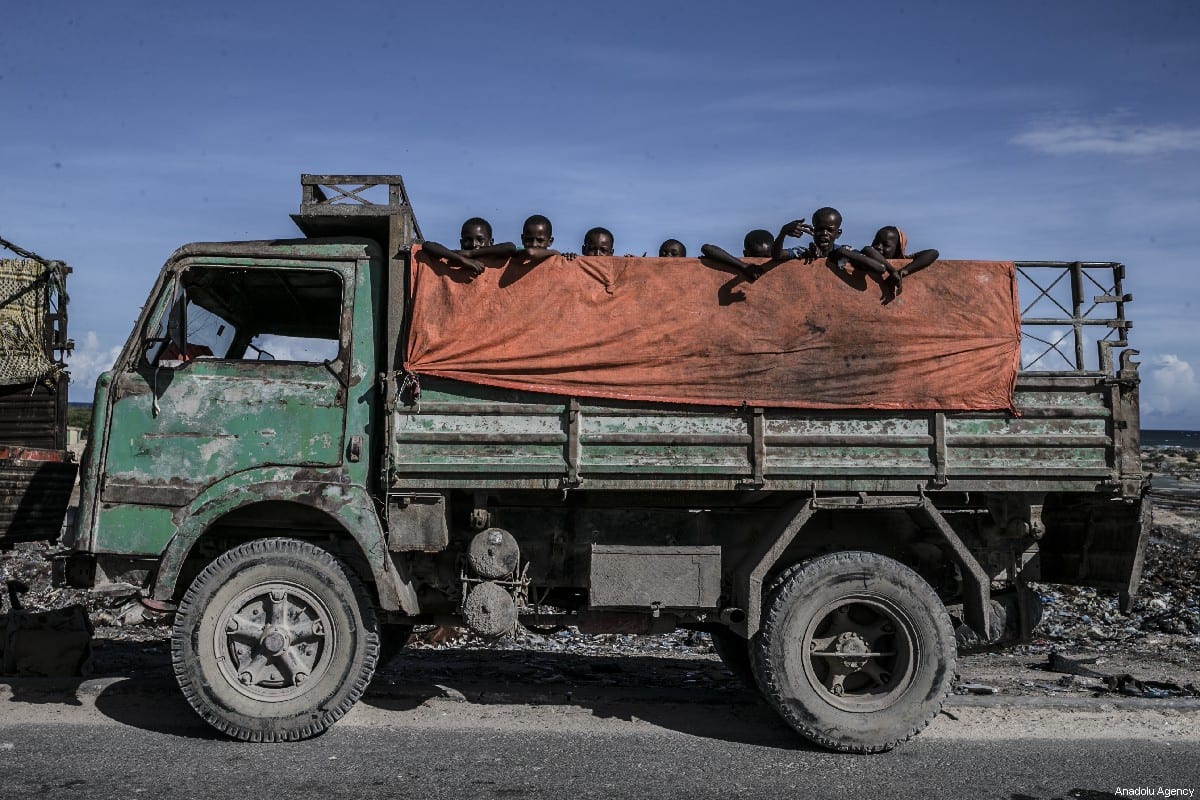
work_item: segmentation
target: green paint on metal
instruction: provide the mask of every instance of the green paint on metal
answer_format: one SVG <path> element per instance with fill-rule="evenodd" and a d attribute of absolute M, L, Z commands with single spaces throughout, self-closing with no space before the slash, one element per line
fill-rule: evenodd
<path fill-rule="evenodd" d="M 95 552 L 135 555 L 155 555 L 161 553 L 175 533 L 175 525 L 169 508 L 122 504 L 102 506 L 99 515 L 99 524 L 94 545 Z"/>

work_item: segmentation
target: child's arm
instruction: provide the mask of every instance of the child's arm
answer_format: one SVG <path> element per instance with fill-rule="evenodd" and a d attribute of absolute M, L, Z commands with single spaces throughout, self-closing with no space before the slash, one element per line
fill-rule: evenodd
<path fill-rule="evenodd" d="M 427 241 L 422 244 L 422 249 L 433 256 L 444 260 L 452 265 L 465 269 L 471 273 L 472 277 L 482 274 L 485 268 L 481 263 L 450 249 L 436 242 Z"/>
<path fill-rule="evenodd" d="M 725 266 L 732 267 L 744 276 L 748 282 L 754 282 L 764 273 L 760 266 L 747 264 L 716 245 L 704 244 L 701 248 L 702 255 Z"/>
<path fill-rule="evenodd" d="M 868 247 L 861 252 L 851 247 L 844 245 L 835 249 L 834 254 L 836 260 L 844 259 L 857 267 L 881 276 L 887 275 L 887 262 L 872 248 Z M 870 254 L 875 252 L 875 258 Z"/>
<path fill-rule="evenodd" d="M 862 254 L 873 260 L 883 268 L 882 279 L 891 281 L 894 295 L 899 295 L 902 290 L 902 280 L 903 274 L 901 270 L 891 265 L 889 261 L 873 246 L 868 246 L 863 248 Z"/>
<path fill-rule="evenodd" d="M 461 251 L 464 256 L 472 259 L 476 259 L 486 257 L 510 257 L 517 252 L 517 247 L 512 242 L 506 242 L 483 247 Z"/>
<path fill-rule="evenodd" d="M 773 244 L 772 255 L 773 260 L 782 260 L 788 258 L 796 257 L 794 253 L 784 249 L 783 244 L 786 237 L 798 238 L 807 233 L 811 235 L 813 231 L 812 226 L 805 223 L 804 218 L 787 223 L 782 227 Z"/>
<path fill-rule="evenodd" d="M 539 262 L 547 259 L 553 256 L 560 255 L 569 261 L 574 260 L 579 254 L 572 252 L 563 253 L 554 249 L 542 248 L 532 247 L 534 248 L 525 248 L 521 251 L 525 256 L 531 260 Z"/>
<path fill-rule="evenodd" d="M 907 276 L 925 268 L 934 262 L 939 258 L 939 252 L 934 249 L 926 249 L 913 254 L 910 258 L 912 259 L 911 263 L 899 271 L 902 276 Z"/>

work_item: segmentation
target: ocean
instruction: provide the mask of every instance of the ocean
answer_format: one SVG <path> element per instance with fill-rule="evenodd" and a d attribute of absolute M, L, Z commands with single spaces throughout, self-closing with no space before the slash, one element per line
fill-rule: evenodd
<path fill-rule="evenodd" d="M 1179 448 L 1195 450 L 1200 450 L 1200 431 L 1194 430 L 1166 430 L 1144 429 L 1141 432 L 1141 446 L 1145 448 Z"/>

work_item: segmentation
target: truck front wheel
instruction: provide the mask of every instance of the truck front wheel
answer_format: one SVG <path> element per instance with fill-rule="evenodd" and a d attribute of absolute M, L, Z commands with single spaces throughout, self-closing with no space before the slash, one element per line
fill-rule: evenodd
<path fill-rule="evenodd" d="M 198 575 L 182 598 L 173 629 L 172 658 L 176 677 L 186 699 L 202 718 L 229 736 L 248 741 L 279 741 L 304 739 L 320 733 L 344 715 L 363 694 L 374 672 L 380 644 L 373 609 L 358 579 L 332 554 L 307 542 L 283 537 L 247 542 L 219 556 Z"/>
<path fill-rule="evenodd" d="M 949 617 L 935 591 L 916 572 L 888 557 L 867 552 L 844 552 L 817 557 L 787 574 L 768 597 L 761 634 L 752 641 L 751 663 L 765 697 L 794 729 L 818 745 L 844 752 L 868 753 L 888 750 L 916 735 L 935 717 L 950 689 L 956 665 L 955 639 Z"/>

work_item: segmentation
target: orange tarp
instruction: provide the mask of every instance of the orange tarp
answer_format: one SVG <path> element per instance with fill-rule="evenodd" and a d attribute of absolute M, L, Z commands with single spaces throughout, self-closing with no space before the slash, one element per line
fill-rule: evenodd
<path fill-rule="evenodd" d="M 755 284 L 694 258 L 554 257 L 534 266 L 518 258 L 489 264 L 483 275 L 468 282 L 463 272 L 423 254 L 417 246 L 413 255 L 411 325 L 405 369 L 418 375 L 435 375 L 473 383 L 566 395 L 681 403 L 825 409 L 950 410 L 1010 410 L 1021 348 L 1014 265 L 1010 262 L 941 261 L 906 279 L 899 299 L 891 301 L 876 279 L 794 259 L 774 265 Z"/>

